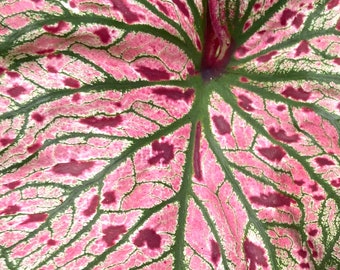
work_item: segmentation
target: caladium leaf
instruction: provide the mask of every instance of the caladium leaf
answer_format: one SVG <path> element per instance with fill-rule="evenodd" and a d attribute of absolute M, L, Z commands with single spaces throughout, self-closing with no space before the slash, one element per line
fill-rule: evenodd
<path fill-rule="evenodd" d="M 301 1 L 179 0 L 98 0 L 94 1 L 4 0 L 0 5 L 0 269 L 323 269 L 337 269 L 340 264 L 340 76 L 340 0 Z"/>

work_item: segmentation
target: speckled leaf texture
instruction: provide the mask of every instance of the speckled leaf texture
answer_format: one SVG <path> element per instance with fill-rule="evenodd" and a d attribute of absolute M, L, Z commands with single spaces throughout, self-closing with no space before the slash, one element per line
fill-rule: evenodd
<path fill-rule="evenodd" d="M 0 5 L 0 270 L 8 270 L 119 270 L 134 269 L 157 270 L 208 270 L 303 269 L 338 270 L 340 263 L 340 0 L 92 0 L 1 0 Z"/>

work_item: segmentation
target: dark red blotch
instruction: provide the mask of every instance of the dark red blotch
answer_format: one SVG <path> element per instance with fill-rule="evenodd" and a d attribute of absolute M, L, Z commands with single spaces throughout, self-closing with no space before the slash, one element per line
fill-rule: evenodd
<path fill-rule="evenodd" d="M 248 270 L 257 270 L 256 265 L 267 267 L 268 265 L 267 261 L 265 257 L 265 253 L 264 249 L 257 245 L 253 243 L 247 238 L 244 243 L 243 246 L 245 254 L 246 259 L 247 263 L 249 260 L 249 266 Z"/>
<path fill-rule="evenodd" d="M 163 163 L 168 164 L 174 157 L 174 147 L 173 145 L 168 143 L 168 142 L 161 143 L 157 141 L 153 141 L 155 142 L 152 142 L 152 148 L 153 152 L 157 152 L 157 154 L 152 157 L 148 160 L 149 165 L 153 165 L 161 161 L 161 159 Z"/>
<path fill-rule="evenodd" d="M 238 103 L 240 107 L 248 111 L 254 111 L 254 108 L 250 105 L 252 104 L 252 100 L 247 97 L 248 96 L 243 95 L 239 95 L 238 98 L 239 98 L 239 102 Z"/>
<path fill-rule="evenodd" d="M 285 153 L 281 147 L 277 146 L 272 146 L 268 147 L 260 148 L 258 150 L 260 153 L 262 155 L 271 161 L 276 161 L 278 162 L 282 160 L 282 159 L 285 155 Z"/>
<path fill-rule="evenodd" d="M 5 208 L 2 212 L 1 210 L 0 215 L 11 215 L 16 213 L 20 211 L 22 209 L 17 205 L 9 205 L 11 206 L 7 206 L 7 208 Z"/>
<path fill-rule="evenodd" d="M 83 211 L 83 214 L 88 217 L 94 214 L 95 213 L 99 203 L 99 197 L 100 196 L 96 195 L 94 196 L 93 196 L 89 205 L 88 204 L 88 208 Z"/>
<path fill-rule="evenodd" d="M 211 250 L 211 260 L 216 266 L 218 262 L 220 260 L 221 254 L 219 245 L 216 241 L 212 240 L 210 240 Z"/>
<path fill-rule="evenodd" d="M 327 166 L 334 165 L 334 162 L 333 161 L 326 158 L 321 157 L 317 157 L 316 159 L 315 157 L 315 161 L 319 164 L 318 165 L 322 167 L 324 166 Z"/>
<path fill-rule="evenodd" d="M 214 124 L 217 130 L 220 135 L 230 134 L 231 132 L 231 128 L 229 124 L 222 115 L 214 115 L 212 118 Z"/>
<path fill-rule="evenodd" d="M 151 249 L 156 249 L 160 248 L 161 238 L 155 231 L 155 230 L 147 228 L 140 231 L 137 236 L 133 241 L 133 242 L 137 247 L 141 247 L 145 245 L 145 244 Z"/>
<path fill-rule="evenodd" d="M 280 18 L 280 22 L 282 26 L 286 26 L 289 19 L 293 18 L 296 14 L 297 13 L 296 11 L 292 11 L 291 9 L 286 8 L 283 12 Z"/>
<path fill-rule="evenodd" d="M 110 37 L 111 37 L 107 28 L 105 27 L 103 27 L 99 29 L 95 31 L 94 30 L 94 34 L 98 36 L 100 38 L 101 42 L 106 43 L 108 43 L 110 41 Z"/>
<path fill-rule="evenodd" d="M 122 117 L 119 115 L 118 115 L 114 117 L 100 117 L 102 118 L 92 116 L 84 119 L 81 119 L 80 122 L 81 124 L 85 124 L 99 129 L 103 129 L 107 127 L 115 127 L 122 123 Z"/>
<path fill-rule="evenodd" d="M 67 23 L 64 21 L 59 21 L 57 25 L 55 26 L 44 25 L 43 28 L 46 31 L 50 33 L 55 34 L 61 31 L 65 28 L 67 27 Z"/>
<path fill-rule="evenodd" d="M 329 9 L 333 9 L 335 7 L 339 5 L 340 1 L 338 0 L 330 0 L 327 4 L 327 8 Z"/>
<path fill-rule="evenodd" d="M 9 182 L 11 183 L 4 184 L 4 186 L 12 190 L 19 186 L 21 183 L 21 181 L 17 180 L 18 181 Z"/>
<path fill-rule="evenodd" d="M 270 61 L 268 60 L 272 60 L 270 59 L 277 54 L 277 51 L 274 51 L 270 52 L 264 55 L 258 57 L 257 60 L 259 62 L 260 62 L 264 63 Z"/>
<path fill-rule="evenodd" d="M 193 89 L 189 89 L 184 92 L 182 92 L 179 88 L 173 87 L 174 88 L 157 87 L 152 90 L 152 92 L 158 95 L 161 95 L 165 96 L 169 99 L 177 101 L 178 100 L 184 100 L 187 102 L 190 100 L 194 93 L 194 91 Z"/>
<path fill-rule="evenodd" d="M 278 140 L 288 143 L 297 142 L 299 139 L 299 135 L 295 134 L 290 136 L 287 135 L 285 130 L 281 129 L 280 128 L 277 132 L 273 127 L 269 129 L 269 132 L 272 137 Z"/>
<path fill-rule="evenodd" d="M 115 193 L 114 191 L 108 191 L 103 194 L 104 198 L 102 201 L 102 204 L 111 204 L 116 202 L 116 198 Z"/>
<path fill-rule="evenodd" d="M 297 29 L 302 25 L 303 21 L 304 15 L 299 13 L 300 14 L 297 14 L 292 23 Z"/>
<path fill-rule="evenodd" d="M 27 151 L 30 153 L 34 153 L 35 152 L 42 146 L 41 143 L 37 143 L 33 144 L 31 146 L 27 147 Z"/>
<path fill-rule="evenodd" d="M 102 230 L 104 234 L 103 239 L 109 248 L 110 247 L 114 245 L 115 240 L 117 240 L 119 236 L 127 231 L 125 226 L 124 225 L 120 225 L 114 226 L 112 225 Z"/>
<path fill-rule="evenodd" d="M 6 146 L 10 144 L 14 141 L 14 139 L 8 138 L 2 138 L 1 137 L 0 142 L 2 146 Z"/>
<path fill-rule="evenodd" d="M 72 88 L 80 88 L 80 82 L 77 80 L 73 78 L 65 78 L 63 82 L 64 82 L 64 85 Z"/>
<path fill-rule="evenodd" d="M 300 263 L 300 267 L 302 268 L 309 269 L 310 268 L 309 263 Z"/>
<path fill-rule="evenodd" d="M 112 5 L 114 9 L 116 9 L 121 12 L 122 15 L 127 23 L 131 23 L 139 21 L 139 16 L 131 11 L 128 7 L 128 5 L 122 0 L 111 0 Z"/>
<path fill-rule="evenodd" d="M 185 4 L 183 3 L 179 0 L 173 0 L 173 2 L 179 9 L 183 14 L 185 16 L 186 16 L 188 19 L 190 15 L 188 10 Z"/>
<path fill-rule="evenodd" d="M 47 219 L 48 215 L 47 213 L 38 213 L 36 214 L 32 214 L 28 215 L 28 217 L 25 221 L 21 223 L 22 225 L 35 222 L 43 222 Z"/>
<path fill-rule="evenodd" d="M 298 89 L 296 89 L 291 86 L 287 86 L 285 90 L 282 93 L 285 97 L 289 97 L 294 99 L 299 100 L 307 101 L 309 98 L 311 94 L 312 93 L 304 91 L 300 86 Z"/>
<path fill-rule="evenodd" d="M 261 193 L 260 196 L 251 196 L 250 199 L 251 202 L 254 203 L 267 207 L 273 207 L 290 206 L 291 203 L 295 203 L 295 201 L 294 200 L 279 193 L 275 192 L 272 193 L 264 194 Z"/>
<path fill-rule="evenodd" d="M 9 77 L 14 78 L 19 78 L 20 76 L 20 74 L 16 72 L 12 71 L 7 71 L 6 73 Z"/>
<path fill-rule="evenodd" d="M 298 251 L 298 255 L 302 257 L 302 258 L 306 258 L 307 256 L 307 251 L 301 249 Z"/>
<path fill-rule="evenodd" d="M 69 174 L 73 176 L 80 176 L 84 171 L 89 169 L 94 166 L 95 162 L 91 161 L 79 161 L 72 159 L 71 158 L 70 162 L 63 163 L 59 163 L 54 166 L 53 165 L 52 171 L 57 174 Z"/>
<path fill-rule="evenodd" d="M 32 115 L 32 119 L 40 123 L 41 122 L 43 122 L 45 118 L 44 116 L 38 113 L 33 113 Z"/>
<path fill-rule="evenodd" d="M 303 40 L 299 45 L 296 50 L 295 56 L 299 56 L 304 53 L 308 53 L 309 51 L 309 45 L 307 41 L 305 40 Z"/>
<path fill-rule="evenodd" d="M 335 179 L 331 181 L 331 185 L 337 188 L 340 187 L 340 178 L 336 179 Z"/>
<path fill-rule="evenodd" d="M 155 81 L 166 80 L 170 79 L 170 75 L 168 72 L 161 70 L 151 68 L 144 66 L 140 66 L 136 68 L 136 71 L 140 73 L 141 75 L 145 77 L 150 81 Z"/>
<path fill-rule="evenodd" d="M 199 181 L 201 181 L 203 176 L 202 176 L 201 157 L 200 148 L 201 138 L 201 134 L 202 130 L 200 122 L 198 122 L 196 126 L 195 139 L 194 145 L 193 162 L 194 174 L 195 178 Z"/>
<path fill-rule="evenodd" d="M 56 245 L 57 243 L 57 241 L 52 239 L 50 239 L 47 241 L 47 245 L 52 246 Z"/>
<path fill-rule="evenodd" d="M 17 85 L 14 86 L 7 90 L 7 92 L 10 96 L 14 98 L 18 97 L 26 92 L 26 89 L 24 87 Z"/>

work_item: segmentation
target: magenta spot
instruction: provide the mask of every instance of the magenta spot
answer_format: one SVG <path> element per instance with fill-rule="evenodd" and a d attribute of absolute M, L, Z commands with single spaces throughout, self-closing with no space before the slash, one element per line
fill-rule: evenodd
<path fill-rule="evenodd" d="M 262 30 L 258 31 L 259 36 L 260 35 L 264 35 L 262 34 L 266 33 L 266 30 Z"/>
<path fill-rule="evenodd" d="M 294 183 L 299 186 L 302 186 L 304 183 L 304 181 L 302 180 L 294 180 Z"/>
<path fill-rule="evenodd" d="M 76 3 L 75 5 L 74 1 L 70 1 L 69 4 L 71 8 L 76 8 Z"/>
<path fill-rule="evenodd" d="M 336 30 L 340 31 L 340 19 L 339 19 L 336 25 Z"/>
<path fill-rule="evenodd" d="M 79 101 L 81 97 L 80 94 L 81 93 L 75 93 L 72 97 L 72 101 L 75 102 Z"/>
<path fill-rule="evenodd" d="M 260 148 L 258 150 L 260 153 L 262 155 L 271 161 L 276 161 L 278 162 L 282 160 L 282 159 L 285 155 L 285 153 L 281 147 L 277 146 L 272 146 L 268 147 Z"/>
<path fill-rule="evenodd" d="M 201 159 L 200 147 L 201 135 L 201 125 L 199 121 L 196 126 L 195 138 L 194 147 L 193 159 L 194 175 L 197 180 L 200 181 L 202 180 L 202 176 Z"/>
<path fill-rule="evenodd" d="M 143 66 L 141 66 L 136 68 L 137 72 L 139 72 L 142 76 L 146 77 L 149 81 L 153 81 L 166 80 L 170 79 L 170 74 L 165 71 L 164 71 Z"/>
<path fill-rule="evenodd" d="M 88 208 L 83 211 L 83 214 L 88 217 L 92 215 L 96 212 L 98 204 L 99 204 L 99 197 L 100 196 L 96 195 L 94 196 L 93 196 L 89 205 Z"/>
<path fill-rule="evenodd" d="M 311 94 L 312 93 L 304 91 L 300 86 L 298 89 L 296 89 L 291 86 L 287 86 L 285 90 L 282 93 L 285 97 L 289 97 L 294 99 L 299 100 L 307 101 L 309 98 Z"/>
<path fill-rule="evenodd" d="M 266 267 L 268 266 L 267 261 L 265 257 L 265 253 L 264 249 L 251 242 L 250 242 L 248 238 L 247 237 L 243 245 L 244 250 L 247 263 L 249 260 L 249 270 L 256 270 L 256 264 L 260 266 Z"/>
<path fill-rule="evenodd" d="M 72 159 L 71 158 L 70 162 L 63 163 L 59 163 L 53 166 L 52 171 L 57 174 L 69 174 L 73 176 L 79 176 L 86 170 L 88 170 L 94 166 L 95 162 L 93 161 L 79 161 Z"/>
<path fill-rule="evenodd" d="M 159 141 L 155 141 L 153 142 L 152 143 L 152 148 L 153 152 L 157 152 L 157 154 L 149 159 L 148 162 L 151 165 L 153 165 L 161 161 L 162 158 L 163 162 L 163 163 L 168 164 L 174 157 L 174 146 L 166 142 L 162 143 L 157 142 Z"/>
<path fill-rule="evenodd" d="M 103 232 L 104 234 L 103 239 L 107 245 L 109 247 L 113 246 L 115 241 L 116 240 L 117 240 L 119 236 L 127 231 L 125 226 L 123 225 L 113 226 L 111 225 L 104 229 Z"/>
<path fill-rule="evenodd" d="M 231 133 L 231 128 L 229 124 L 224 118 L 222 115 L 216 116 L 215 114 L 212 118 L 212 119 L 217 130 L 220 135 L 223 135 Z"/>
<path fill-rule="evenodd" d="M 0 142 L 2 146 L 6 146 L 10 144 L 14 141 L 14 139 L 6 138 L 2 138 L 1 137 Z"/>
<path fill-rule="evenodd" d="M 183 3 L 179 0 L 173 0 L 173 3 L 178 7 L 182 14 L 188 18 L 189 18 L 190 15 L 188 10 L 185 4 Z"/>
<path fill-rule="evenodd" d="M 244 46 L 240 46 L 236 51 L 240 57 L 244 56 L 248 51 L 249 53 L 249 49 L 248 48 Z"/>
<path fill-rule="evenodd" d="M 12 215 L 20 211 L 21 208 L 19 206 L 15 205 L 11 205 L 7 207 L 7 208 L 0 212 L 0 215 L 4 214 L 5 215 Z"/>
<path fill-rule="evenodd" d="M 110 41 L 110 37 L 111 37 L 107 28 L 105 27 L 103 27 L 99 29 L 95 31 L 94 30 L 94 34 L 98 36 L 100 38 L 101 42 L 106 43 L 108 43 Z"/>
<path fill-rule="evenodd" d="M 109 191 L 107 192 L 106 192 L 103 194 L 104 198 L 102 201 L 102 204 L 111 204 L 116 202 L 116 198 L 115 193 L 114 191 Z"/>
<path fill-rule="evenodd" d="M 309 46 L 307 41 L 305 40 L 303 40 L 299 45 L 296 50 L 295 56 L 300 56 L 301 54 L 308 53 L 309 51 Z"/>
<path fill-rule="evenodd" d="M 32 119 L 40 123 L 44 121 L 45 117 L 42 115 L 38 113 L 33 113 L 32 115 Z"/>
<path fill-rule="evenodd" d="M 62 54 L 50 54 L 46 57 L 49 59 L 54 59 L 52 58 L 61 59 L 62 58 Z M 53 53 L 53 50 L 52 51 Z"/>
<path fill-rule="evenodd" d="M 162 4 L 159 2 L 157 2 L 157 5 L 162 12 L 167 15 L 169 15 L 167 8 Z"/>
<path fill-rule="evenodd" d="M 114 105 L 118 107 L 122 107 L 122 106 L 121 102 L 115 102 Z"/>
<path fill-rule="evenodd" d="M 35 3 L 38 3 L 42 0 L 30 0 Z"/>
<path fill-rule="evenodd" d="M 7 92 L 10 96 L 14 98 L 18 97 L 26 92 L 26 89 L 24 87 L 17 85 L 7 90 Z"/>
<path fill-rule="evenodd" d="M 252 22 L 248 21 L 244 24 L 243 31 L 245 31 L 250 27 L 251 23 Z"/>
<path fill-rule="evenodd" d="M 301 268 L 308 269 L 310 268 L 309 263 L 301 263 L 299 264 Z"/>
<path fill-rule="evenodd" d="M 328 9 L 332 9 L 337 6 L 338 6 L 340 1 L 338 0 L 331 0 L 327 3 L 327 7 Z"/>
<path fill-rule="evenodd" d="M 6 187 L 12 190 L 19 186 L 21 183 L 20 181 L 15 181 L 11 182 L 3 185 Z"/>
<path fill-rule="evenodd" d="M 286 26 L 289 19 L 290 19 L 295 16 L 297 12 L 287 8 L 287 9 L 284 10 L 281 16 L 280 21 L 280 22 L 282 26 Z"/>
<path fill-rule="evenodd" d="M 58 71 L 55 67 L 51 66 L 47 66 L 47 71 L 51 73 L 58 73 Z"/>
<path fill-rule="evenodd" d="M 325 197 L 321 195 L 315 195 L 314 194 L 313 199 L 317 201 L 321 201 L 325 199 Z"/>
<path fill-rule="evenodd" d="M 285 130 L 281 129 L 280 128 L 277 132 L 272 126 L 269 130 L 270 135 L 274 138 L 281 141 L 288 143 L 297 142 L 299 140 L 299 136 L 296 134 L 289 136 L 287 135 Z"/>
<path fill-rule="evenodd" d="M 247 97 L 244 95 L 239 95 L 238 98 L 239 98 L 239 102 L 238 103 L 240 107 L 248 111 L 254 111 L 254 108 L 250 105 L 252 104 L 252 100 Z"/>
<path fill-rule="evenodd" d="M 54 52 L 54 49 L 42 49 L 44 50 L 40 50 L 35 53 L 42 55 L 45 54 L 49 54 Z"/>
<path fill-rule="evenodd" d="M 249 82 L 248 78 L 247 78 L 243 76 L 240 77 L 240 82 L 246 83 Z"/>
<path fill-rule="evenodd" d="M 338 65 L 340 65 L 340 58 L 337 58 L 333 59 L 333 62 Z"/>
<path fill-rule="evenodd" d="M 317 251 L 314 251 L 313 250 L 312 255 L 314 258 L 318 257 L 318 252 Z"/>
<path fill-rule="evenodd" d="M 304 15 L 299 13 L 294 19 L 292 23 L 297 29 L 300 28 L 301 24 L 302 26 Z"/>
<path fill-rule="evenodd" d="M 37 143 L 33 144 L 31 146 L 27 147 L 27 151 L 30 153 L 33 153 L 37 151 L 42 145 L 40 143 Z"/>
<path fill-rule="evenodd" d="M 306 258 L 307 256 L 307 252 L 304 250 L 300 249 L 298 252 L 298 255 L 302 257 L 302 258 Z"/>
<path fill-rule="evenodd" d="M 6 73 L 9 77 L 14 78 L 19 78 L 20 76 L 20 74 L 18 72 L 8 71 Z"/>
<path fill-rule="evenodd" d="M 314 249 L 314 246 L 311 240 L 307 240 L 307 245 L 308 245 L 310 249 Z"/>
<path fill-rule="evenodd" d="M 314 192 L 318 190 L 318 186 L 317 183 L 313 183 L 315 184 L 308 186 L 310 187 L 312 192 Z"/>
<path fill-rule="evenodd" d="M 277 54 L 277 51 L 273 51 L 271 52 L 270 52 L 257 58 L 257 61 L 262 63 L 269 62 L 267 61 L 271 60 L 272 57 Z"/>
<path fill-rule="evenodd" d="M 152 92 L 158 95 L 162 95 L 167 97 L 168 99 L 175 100 L 175 101 L 183 99 L 184 100 L 187 102 L 190 100 L 194 93 L 194 91 L 193 89 L 189 89 L 184 92 L 182 92 L 179 88 L 173 87 L 174 88 L 157 87 L 152 90 Z"/>
<path fill-rule="evenodd" d="M 337 188 L 339 188 L 340 186 L 340 178 L 336 179 L 331 181 L 331 185 Z"/>
<path fill-rule="evenodd" d="M 65 80 L 64 78 L 64 82 L 63 80 L 65 86 L 68 86 L 72 88 L 80 88 L 80 84 L 79 81 L 73 78 L 66 78 Z"/>
<path fill-rule="evenodd" d="M 311 230 L 307 233 L 311 236 L 316 236 L 318 232 L 318 230 L 317 229 L 313 229 Z"/>
<path fill-rule="evenodd" d="M 316 158 L 315 157 L 315 161 L 319 164 L 318 165 L 322 167 L 325 166 L 335 165 L 333 161 L 326 158 L 320 157 Z"/>
<path fill-rule="evenodd" d="M 57 25 L 55 26 L 51 26 L 45 25 L 44 24 L 43 29 L 46 31 L 50 33 L 55 34 L 61 31 L 67 27 L 67 23 L 64 21 L 59 21 Z"/>
<path fill-rule="evenodd" d="M 6 69 L 2 67 L 0 67 L 0 75 L 2 75 L 5 71 Z"/>
<path fill-rule="evenodd" d="M 268 44 L 272 43 L 275 39 L 276 38 L 272 36 L 268 38 L 267 41 Z"/>
<path fill-rule="evenodd" d="M 38 213 L 36 214 L 32 214 L 28 215 L 28 219 L 27 219 L 23 222 L 20 224 L 22 225 L 35 222 L 43 222 L 47 219 L 48 215 L 47 213 Z"/>
<path fill-rule="evenodd" d="M 338 103 L 337 108 L 338 109 L 340 110 L 340 103 Z"/>
<path fill-rule="evenodd" d="M 147 228 L 148 229 L 144 229 L 139 232 L 137 237 L 133 240 L 133 242 L 137 247 L 141 247 L 145 245 L 146 244 L 147 245 L 149 249 L 156 249 L 160 248 L 161 238 L 155 231 L 155 230 Z"/>
<path fill-rule="evenodd" d="M 128 7 L 130 6 L 126 4 L 125 1 L 119 0 L 110 0 L 114 9 L 116 9 L 121 12 L 122 15 L 127 23 L 129 23 L 129 24 L 134 22 L 139 21 L 139 16 L 131 11 Z"/>
<path fill-rule="evenodd" d="M 57 243 L 58 242 L 52 239 L 50 239 L 47 241 L 47 245 L 52 246 L 56 245 Z"/>
<path fill-rule="evenodd" d="M 311 108 L 306 107 L 302 107 L 302 111 L 306 113 L 314 112 L 313 111 L 313 109 Z"/>
<path fill-rule="evenodd" d="M 82 119 L 80 121 L 81 124 L 85 124 L 99 129 L 104 129 L 107 127 L 115 127 L 122 123 L 122 117 L 119 115 L 118 115 L 114 117 L 94 117 L 94 116 Z"/>
<path fill-rule="evenodd" d="M 253 7 L 256 12 L 260 9 L 261 5 L 260 3 L 255 3 Z"/>
<path fill-rule="evenodd" d="M 260 196 L 251 196 L 250 199 L 252 203 L 254 203 L 267 207 L 273 207 L 290 206 L 291 203 L 295 203 L 295 201 L 294 200 L 279 193 L 275 192 L 276 193 L 272 192 L 274 193 L 264 194 L 261 193 Z"/>
<path fill-rule="evenodd" d="M 221 256 L 219 244 L 215 241 L 214 240 L 210 240 L 211 248 L 211 260 L 216 266 L 218 262 L 219 261 Z"/>
<path fill-rule="evenodd" d="M 277 108 L 278 111 L 283 111 L 287 108 L 283 105 L 278 105 Z"/>

